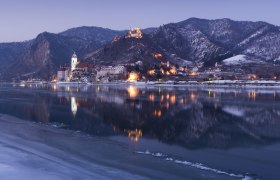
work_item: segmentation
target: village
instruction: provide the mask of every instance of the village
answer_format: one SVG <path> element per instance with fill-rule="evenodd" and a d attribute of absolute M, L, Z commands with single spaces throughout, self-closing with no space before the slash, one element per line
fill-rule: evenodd
<path fill-rule="evenodd" d="M 238 68 L 225 70 L 221 64 L 217 63 L 213 67 L 206 68 L 199 64 L 193 65 L 180 66 L 162 58 L 162 53 L 154 53 L 150 55 L 157 61 L 152 64 L 146 65 L 141 61 L 136 61 L 135 63 L 123 64 L 112 66 L 104 66 L 87 63 L 81 63 L 78 58 L 77 54 L 74 52 L 71 59 L 71 66 L 64 65 L 60 67 L 52 82 L 63 83 L 99 83 L 122 82 L 186 82 L 205 82 L 223 80 L 242 80 L 244 81 L 261 80 L 256 74 L 249 74 Z M 131 29 L 124 38 L 131 38 L 142 39 L 143 34 L 140 28 L 136 27 Z M 279 76 L 271 76 L 268 80 L 277 80 Z M 112 40 L 115 41 L 119 41 L 118 36 Z"/>

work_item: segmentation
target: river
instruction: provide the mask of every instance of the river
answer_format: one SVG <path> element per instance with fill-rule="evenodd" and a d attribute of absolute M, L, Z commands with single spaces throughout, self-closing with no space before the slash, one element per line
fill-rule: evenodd
<path fill-rule="evenodd" d="M 0 89 L 0 144 L 1 148 L 0 165 L 0 177 L 11 177 L 15 179 L 28 178 L 38 175 L 42 179 L 164 179 L 278 179 L 280 172 L 280 91 L 276 88 L 246 88 L 168 87 L 140 86 L 126 85 L 103 85 L 98 86 L 80 85 L 73 86 L 41 85 L 2 85 Z"/>

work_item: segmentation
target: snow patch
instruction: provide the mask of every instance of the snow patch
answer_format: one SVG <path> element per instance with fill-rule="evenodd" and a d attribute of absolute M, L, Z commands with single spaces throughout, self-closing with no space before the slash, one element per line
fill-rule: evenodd
<path fill-rule="evenodd" d="M 243 64 L 252 63 L 256 61 L 248 60 L 248 57 L 245 55 L 237 55 L 235 56 L 234 56 L 230 58 L 223 60 L 223 63 L 226 65 L 234 65 Z"/>

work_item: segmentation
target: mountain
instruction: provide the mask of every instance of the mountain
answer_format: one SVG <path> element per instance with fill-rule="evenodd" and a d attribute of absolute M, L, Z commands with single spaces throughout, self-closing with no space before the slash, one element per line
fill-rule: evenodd
<path fill-rule="evenodd" d="M 96 64 L 108 65 L 127 64 L 139 61 L 145 62 L 143 63 L 147 64 L 152 64 L 155 62 L 160 62 L 154 58 L 153 55 L 154 54 L 161 51 L 161 50 L 152 40 L 149 36 L 145 34 L 142 39 L 138 39 L 121 37 L 117 40 L 110 43 L 97 50 L 92 53 L 86 55 L 84 59 L 89 62 L 93 62 Z"/>
<path fill-rule="evenodd" d="M 26 42 L 12 43 L 6 43 L 0 44 L 0 61 L 2 65 L 0 68 L 2 69 L 1 78 L 4 79 L 9 79 L 14 78 L 19 79 L 27 77 L 39 77 L 44 79 L 48 79 L 55 74 L 59 66 L 70 63 L 69 60 L 74 51 L 81 57 L 88 53 L 93 51 L 101 47 L 112 40 L 116 36 L 124 34 L 124 31 L 117 31 L 96 27 L 81 27 L 75 28 L 57 34 L 45 32 L 39 34 L 36 38 Z"/>
<path fill-rule="evenodd" d="M 81 27 L 70 29 L 60 33 L 56 34 L 45 32 L 40 34 L 34 39 L 29 41 L 17 43 L 0 43 L 0 61 L 1 79 L 9 79 L 14 78 L 19 79 L 32 76 L 47 79 L 54 75 L 60 65 L 69 64 L 69 60 L 74 50 L 76 52 L 81 61 L 101 64 L 112 65 L 126 63 L 132 63 L 140 60 L 147 64 L 160 61 L 155 58 L 154 54 L 161 54 L 161 60 L 168 60 L 172 63 L 180 65 L 187 65 L 192 64 L 206 67 L 230 58 L 234 56 L 241 57 L 246 57 L 246 64 L 255 63 L 259 64 L 262 63 L 271 64 L 280 62 L 280 27 L 264 22 L 236 21 L 225 19 L 210 20 L 194 18 L 191 18 L 184 21 L 163 25 L 157 28 L 150 28 L 142 30 L 144 37 L 140 39 L 128 38 L 123 37 L 128 31 L 118 31 L 97 27 Z M 226 66 L 238 65 L 242 66 L 245 61 L 237 61 L 233 63 L 222 63 Z"/>
<path fill-rule="evenodd" d="M 112 40 L 114 37 L 124 35 L 127 31 L 128 30 L 121 31 L 117 31 L 105 28 L 97 27 L 92 27 L 82 26 L 84 27 L 73 28 L 60 33 L 58 34 L 60 35 L 68 37 L 77 38 L 86 41 L 94 42 L 98 44 L 98 46 L 104 45 Z"/>
<path fill-rule="evenodd" d="M 28 47 L 29 42 L 21 42 L 17 43 L 15 42 L 13 43 L 0 43 L 0 60 L 1 64 L 0 68 L 1 72 L 5 67 L 9 66 L 14 63 L 18 60 L 20 59 L 23 54 L 23 53 L 26 49 L 27 45 Z"/>
<path fill-rule="evenodd" d="M 177 23 L 172 23 L 161 26 L 148 34 L 144 40 L 134 39 L 130 46 L 125 43 L 121 43 L 111 45 L 107 45 L 100 49 L 86 56 L 86 59 L 90 59 L 104 64 L 104 59 L 107 59 L 108 65 L 113 61 L 116 65 L 118 62 L 123 63 L 123 58 L 124 58 L 131 62 L 139 60 L 139 51 L 130 52 L 129 57 L 137 56 L 138 58 L 134 59 L 128 58 L 127 52 L 121 50 L 124 47 L 128 50 L 138 43 L 144 44 L 147 48 L 145 49 L 157 49 L 156 53 L 163 53 L 167 60 L 180 65 L 183 65 L 191 62 L 195 64 L 204 64 L 204 66 L 210 66 L 222 61 L 236 55 L 242 54 L 248 58 L 248 62 L 256 62 L 261 61 L 272 62 L 276 60 L 280 60 L 280 32 L 279 27 L 263 22 L 235 21 L 229 19 L 207 20 L 206 19 L 190 18 L 190 19 Z M 143 53 L 142 59 L 146 59 L 146 54 Z M 122 39 L 122 41 L 131 41 L 131 39 Z M 109 53 L 115 51 L 116 49 L 120 50 L 113 54 Z M 149 42 L 153 42 L 153 46 L 151 47 Z M 128 46 L 122 46 L 125 44 Z"/>

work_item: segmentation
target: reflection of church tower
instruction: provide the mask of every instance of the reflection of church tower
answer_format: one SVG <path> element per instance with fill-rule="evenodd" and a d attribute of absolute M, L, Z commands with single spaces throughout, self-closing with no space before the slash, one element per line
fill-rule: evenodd
<path fill-rule="evenodd" d="M 71 63 L 71 71 L 75 70 L 78 63 L 78 61 L 76 53 L 74 52 L 73 56 L 72 54 Z"/>
<path fill-rule="evenodd" d="M 78 108 L 78 106 L 76 102 L 76 98 L 75 97 L 71 97 L 71 110 L 73 115 L 75 116 L 77 112 Z"/>

